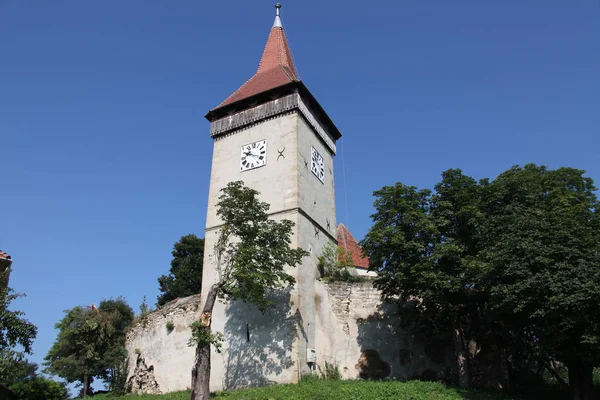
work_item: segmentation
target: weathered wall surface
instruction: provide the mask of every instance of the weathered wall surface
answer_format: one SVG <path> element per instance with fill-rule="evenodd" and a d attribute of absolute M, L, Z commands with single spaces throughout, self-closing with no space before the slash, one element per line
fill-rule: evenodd
<path fill-rule="evenodd" d="M 373 287 L 371 282 L 355 283 L 328 283 L 316 282 L 317 296 L 316 306 L 319 342 L 317 348 L 317 364 L 324 365 L 325 361 L 338 365 L 343 377 L 349 379 L 442 379 L 447 372 L 448 359 L 451 355 L 446 347 L 433 349 L 431 343 L 402 329 L 397 305 L 382 303 L 379 291 Z"/>
<path fill-rule="evenodd" d="M 371 283 L 327 283 L 315 281 L 315 315 L 309 320 L 314 320 L 314 345 L 316 352 L 316 372 L 328 362 L 337 365 L 345 379 L 379 379 L 442 378 L 447 372 L 448 348 L 433 347 L 423 340 L 399 328 L 400 320 L 395 305 L 382 304 L 379 291 L 373 288 Z M 299 363 L 306 361 L 293 348 L 306 325 L 305 317 L 294 306 L 288 292 L 276 293 L 278 306 L 263 315 L 252 305 L 240 303 L 217 303 L 226 316 L 224 325 L 214 328 L 225 333 L 225 350 L 222 354 L 212 353 L 213 360 L 224 367 L 218 374 L 211 376 L 211 390 L 298 381 Z M 127 344 L 129 355 L 129 380 L 141 386 L 136 375 L 143 375 L 144 382 L 150 380 L 146 387 L 155 388 L 152 378 L 162 393 L 189 388 L 194 349 L 187 345 L 191 332 L 189 326 L 200 313 L 200 295 L 174 301 L 148 316 L 145 323 L 138 324 L 128 335 Z M 169 332 L 166 326 L 169 320 L 174 324 L 174 330 Z"/>
<path fill-rule="evenodd" d="M 163 308 L 150 314 L 141 322 L 136 325 L 127 335 L 126 346 L 128 353 L 128 382 L 132 384 L 132 390 L 144 392 L 146 387 L 153 382 L 145 382 L 154 378 L 159 387 L 154 392 L 165 393 L 178 390 L 184 390 L 190 387 L 191 377 L 191 368 L 194 358 L 194 349 L 188 346 L 188 342 L 191 336 L 190 326 L 197 316 L 200 305 L 200 296 L 191 296 L 168 303 Z M 167 327 L 168 321 L 173 324 L 174 329 L 170 331 Z"/>

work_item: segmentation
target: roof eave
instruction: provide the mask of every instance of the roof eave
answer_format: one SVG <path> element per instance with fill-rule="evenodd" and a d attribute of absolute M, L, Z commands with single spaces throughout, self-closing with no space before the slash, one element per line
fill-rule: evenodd
<path fill-rule="evenodd" d="M 304 84 L 302 81 L 293 81 L 291 82 L 237 101 L 211 110 L 204 117 L 211 122 L 247 109 L 273 100 L 280 97 L 293 93 L 298 93 L 307 101 L 308 105 L 317 115 L 319 119 L 325 126 L 334 139 L 337 140 L 342 137 L 341 133 L 323 108 Z"/>

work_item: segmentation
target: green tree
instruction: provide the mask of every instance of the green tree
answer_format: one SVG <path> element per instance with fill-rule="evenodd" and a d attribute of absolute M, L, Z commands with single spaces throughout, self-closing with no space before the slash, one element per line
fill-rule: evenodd
<path fill-rule="evenodd" d="M 472 375 L 473 347 L 478 352 L 482 345 L 494 345 L 496 349 L 514 348 L 513 361 L 523 357 L 523 350 L 547 368 L 550 360 L 562 361 L 568 368 L 570 385 L 576 400 L 592 399 L 592 368 L 600 363 L 600 211 L 592 180 L 583 176 L 583 171 L 570 168 L 550 170 L 542 166 L 529 165 L 510 169 L 492 181 L 482 180 L 478 182 L 456 170 L 447 170 L 433 192 L 399 184 L 376 191 L 374 224 L 361 244 L 379 275 L 375 283 L 386 297 L 412 302 L 422 316 L 440 329 L 452 328 L 461 386 L 468 386 Z M 502 365 L 507 377 L 507 364 Z M 504 362 L 510 357 L 504 353 Z"/>
<path fill-rule="evenodd" d="M 271 289 L 287 287 L 295 283 L 295 279 L 285 271 L 286 267 L 296 267 L 308 253 L 302 249 L 294 249 L 290 248 L 293 222 L 288 220 L 275 221 L 268 218 L 269 205 L 256 199 L 259 193 L 255 190 L 245 187 L 242 181 L 231 182 L 223 189 L 217 205 L 217 214 L 223 223 L 220 229 L 214 249 L 215 265 L 218 278 L 207 294 L 200 321 L 193 324 L 193 340 L 196 344 L 195 360 L 192 372 L 192 400 L 210 400 L 209 384 L 210 374 L 210 344 L 218 346 L 221 335 L 213 333 L 211 329 L 211 316 L 217 296 L 230 300 L 240 300 L 254 304 L 262 311 L 274 305 L 267 295 Z"/>
<path fill-rule="evenodd" d="M 69 394 L 65 385 L 61 383 L 42 377 L 37 376 L 26 381 L 17 383 L 10 386 L 11 391 L 16 395 L 17 400 L 65 400 L 69 399 Z"/>
<path fill-rule="evenodd" d="M 124 369 L 124 363 L 126 362 L 127 352 L 125 348 L 126 331 L 134 320 L 134 312 L 124 298 L 120 297 L 116 299 L 108 299 L 101 301 L 98 308 L 99 312 L 108 315 L 114 326 L 115 331 L 111 342 L 103 356 L 103 362 L 106 367 L 105 373 L 101 377 L 108 384 L 111 391 L 120 394 L 124 394 L 125 388 L 126 371 Z"/>
<path fill-rule="evenodd" d="M 38 365 L 29 361 L 22 355 L 16 355 L 11 349 L 0 349 L 0 371 L 2 371 L 2 378 L 1 382 L 6 386 L 10 386 L 16 383 L 28 380 L 38 375 L 37 374 Z"/>
<path fill-rule="evenodd" d="M 486 261 L 492 266 L 489 276 L 492 298 L 499 317 L 516 333 L 528 339 L 540 354 L 564 362 L 568 368 L 570 385 L 574 399 L 593 399 L 593 368 L 600 361 L 600 209 L 592 179 L 585 177 L 583 171 L 570 168 L 550 170 L 543 166 L 527 165 L 523 167 L 514 167 L 500 175 L 487 189 L 489 222 L 484 229 Z"/>
<path fill-rule="evenodd" d="M 170 301 L 175 299 L 189 296 L 200 293 L 201 287 L 204 252 L 204 239 L 198 238 L 194 233 L 181 237 L 179 241 L 175 244 L 172 253 L 173 257 L 169 275 L 163 275 L 158 279 L 159 289 L 162 294 L 158 296 L 157 306 L 161 306 Z"/>
<path fill-rule="evenodd" d="M 317 266 L 321 277 L 330 281 L 361 281 L 360 277 L 351 274 L 350 269 L 354 267 L 352 258 L 349 252 L 343 248 L 337 246 L 332 243 L 328 243 L 323 249 L 322 253 L 319 256 Z"/>
<path fill-rule="evenodd" d="M 8 310 L 11 302 L 22 295 L 16 294 L 9 288 L 1 285 L 0 290 L 0 383 L 10 384 L 16 380 L 20 379 L 23 375 L 28 373 L 29 364 L 25 359 L 25 354 L 31 354 L 31 346 L 37 334 L 37 328 L 23 317 L 24 313 L 20 311 L 16 311 Z"/>
<path fill-rule="evenodd" d="M 484 218 L 481 212 L 481 191 L 486 182 L 479 183 L 463 174 L 460 170 L 449 170 L 443 173 L 442 181 L 435 186 L 435 193 L 399 183 L 374 192 L 376 213 L 372 215 L 374 223 L 361 244 L 378 276 L 374 283 L 386 298 L 410 301 L 424 319 L 433 322 L 424 327 L 433 326 L 453 335 L 459 375 L 459 384 L 464 387 L 471 384 L 471 356 L 468 351 L 468 342 L 475 341 L 479 328 L 481 305 L 485 299 L 480 287 L 481 278 L 485 271 L 484 265 L 477 258 L 480 246 L 478 229 Z"/>
<path fill-rule="evenodd" d="M 124 346 L 124 338 L 125 330 L 133 319 L 133 312 L 123 299 L 102 300 L 98 309 L 79 306 L 67 311 L 65 317 L 55 326 L 59 331 L 57 338 L 45 359 L 46 372 L 62 377 L 69 383 L 81 382 L 83 398 L 87 396 L 91 391 L 90 385 L 94 378 L 100 378 L 110 381 L 114 377 L 118 367 L 125 357 Z"/>

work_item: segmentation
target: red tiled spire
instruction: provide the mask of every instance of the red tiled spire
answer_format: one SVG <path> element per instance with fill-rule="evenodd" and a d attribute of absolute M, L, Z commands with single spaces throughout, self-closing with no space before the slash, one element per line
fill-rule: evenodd
<path fill-rule="evenodd" d="M 0 251 L 0 258 L 2 259 L 11 260 L 11 257 L 6 253 L 1 250 Z"/>
<path fill-rule="evenodd" d="M 363 256 L 362 249 L 355 239 L 349 231 L 343 224 L 339 224 L 336 231 L 338 243 L 338 247 L 345 249 L 351 257 L 356 268 L 367 269 L 369 268 L 369 259 Z"/>
<path fill-rule="evenodd" d="M 276 4 L 277 14 L 273 28 L 271 30 L 256 73 L 243 85 L 216 108 L 222 107 L 247 98 L 262 92 L 270 90 L 294 81 L 300 81 L 292 59 L 291 53 L 281 22 L 279 14 L 280 4 Z"/>

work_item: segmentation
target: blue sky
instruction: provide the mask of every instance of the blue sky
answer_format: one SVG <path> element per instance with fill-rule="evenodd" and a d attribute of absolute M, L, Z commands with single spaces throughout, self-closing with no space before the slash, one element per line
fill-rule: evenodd
<path fill-rule="evenodd" d="M 203 236 L 212 147 L 204 114 L 222 101 L 254 73 L 273 20 L 273 1 L 121 0 L 86 1 L 76 0 L 44 1 L 0 0 L 0 248 L 15 258 L 11 286 L 28 296 L 15 303 L 39 329 L 32 360 L 41 363 L 56 334 L 53 328 L 65 309 L 123 295 L 136 311 L 145 294 L 152 305 L 158 293 L 157 277 L 168 272 L 173 243 L 188 232 Z M 282 17 L 300 76 L 343 133 L 335 166 L 338 222 L 345 222 L 359 240 L 369 230 L 374 189 L 397 182 L 431 188 L 447 168 L 458 168 L 475 177 L 493 177 L 513 165 L 533 162 L 554 167 L 569 166 L 583 169 L 600 184 L 600 4 L 598 0 L 412 1 L 304 1 L 283 2 Z"/>

